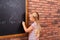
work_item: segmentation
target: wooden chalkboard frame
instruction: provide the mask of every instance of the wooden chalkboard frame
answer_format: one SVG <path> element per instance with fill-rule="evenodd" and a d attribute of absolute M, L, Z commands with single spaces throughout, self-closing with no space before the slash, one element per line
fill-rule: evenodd
<path fill-rule="evenodd" d="M 18 34 L 14 34 L 10 35 L 0 36 L 0 39 L 9 38 L 20 37 L 28 36 L 27 35 L 27 33 L 22 33 Z M 28 22 L 28 0 L 25 0 L 25 11 L 26 9 L 25 13 L 26 12 L 25 16 L 26 16 L 25 20 L 27 27 L 28 25 L 27 26 Z"/>

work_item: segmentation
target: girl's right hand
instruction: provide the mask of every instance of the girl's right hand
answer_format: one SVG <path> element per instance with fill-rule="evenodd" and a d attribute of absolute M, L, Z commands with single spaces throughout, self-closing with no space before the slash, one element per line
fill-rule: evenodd
<path fill-rule="evenodd" d="M 25 25 L 25 22 L 23 20 L 22 25 Z"/>

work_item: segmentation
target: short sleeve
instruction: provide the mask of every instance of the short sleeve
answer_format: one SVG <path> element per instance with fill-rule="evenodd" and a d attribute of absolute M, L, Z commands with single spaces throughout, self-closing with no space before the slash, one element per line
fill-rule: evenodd
<path fill-rule="evenodd" d="M 35 24 L 33 23 L 31 26 L 34 28 Z"/>

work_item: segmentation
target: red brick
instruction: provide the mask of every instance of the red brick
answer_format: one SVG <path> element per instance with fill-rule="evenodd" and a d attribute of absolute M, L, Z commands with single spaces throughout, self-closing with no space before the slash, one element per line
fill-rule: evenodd
<path fill-rule="evenodd" d="M 59 25 L 60 27 L 60 22 L 57 22 L 59 23 L 55 25 L 51 23 L 54 21 L 52 20 L 59 20 L 60 18 L 58 18 L 60 14 L 60 12 L 58 11 L 60 7 L 59 4 L 60 6 L 60 0 L 32 0 L 28 1 L 30 5 L 29 8 L 30 11 L 28 12 L 31 13 L 38 11 L 36 12 L 41 13 L 40 16 L 40 24 L 43 24 L 44 23 L 48 25 L 48 27 L 42 27 L 41 34 L 41 38 L 39 39 L 44 40 L 56 40 L 54 39 L 59 40 L 60 40 L 60 38 L 57 37 L 60 37 L 60 36 L 57 35 L 60 35 L 60 31 L 58 30 L 60 30 Z M 50 3 L 49 4 L 49 2 L 50 2 Z M 54 3 L 54 4 L 53 5 L 53 3 Z M 52 34 L 52 32 L 53 32 L 53 33 Z M 58 36 L 55 36 L 56 35 Z"/>

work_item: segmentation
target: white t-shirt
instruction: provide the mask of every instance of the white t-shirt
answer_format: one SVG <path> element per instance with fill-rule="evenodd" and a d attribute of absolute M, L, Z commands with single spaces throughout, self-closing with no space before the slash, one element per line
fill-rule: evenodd
<path fill-rule="evenodd" d="M 38 40 L 40 39 L 35 36 L 35 31 L 37 27 L 37 25 L 35 21 L 31 26 L 32 28 L 33 26 L 33 30 L 29 33 L 29 40 Z"/>

